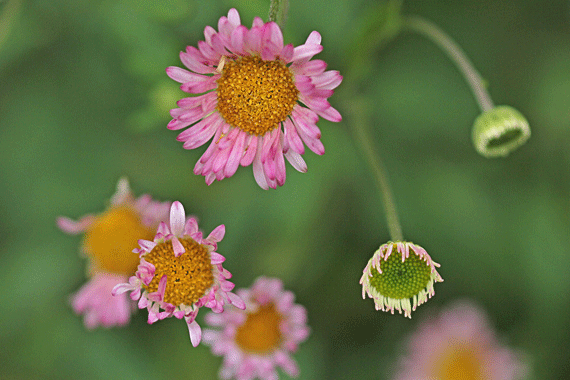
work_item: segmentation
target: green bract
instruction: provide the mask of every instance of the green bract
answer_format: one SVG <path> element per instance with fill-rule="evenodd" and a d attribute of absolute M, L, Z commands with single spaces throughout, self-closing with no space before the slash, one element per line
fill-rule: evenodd
<path fill-rule="evenodd" d="M 505 156 L 516 149 L 523 144 L 529 139 L 531 134 L 528 122 L 521 113 L 509 106 L 498 106 L 481 114 L 475 121 L 472 134 L 473 142 L 477 151 L 482 155 L 489 158 L 494 157 Z"/>

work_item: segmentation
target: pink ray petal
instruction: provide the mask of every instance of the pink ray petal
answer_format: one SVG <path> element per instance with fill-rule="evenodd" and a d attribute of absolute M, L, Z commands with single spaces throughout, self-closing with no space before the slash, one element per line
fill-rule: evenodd
<path fill-rule="evenodd" d="M 188 326 L 189 333 L 191 342 L 193 346 L 193 347 L 197 347 L 199 344 L 201 340 L 202 332 L 201 334 L 201 329 L 197 322 L 194 319 L 192 322 L 187 324 Z"/>

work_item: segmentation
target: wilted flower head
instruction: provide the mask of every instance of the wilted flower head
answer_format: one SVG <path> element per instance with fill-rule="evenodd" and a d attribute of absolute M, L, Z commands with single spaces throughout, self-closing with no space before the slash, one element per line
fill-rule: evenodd
<path fill-rule="evenodd" d="M 294 303 L 294 296 L 292 292 L 283 290 L 282 282 L 275 278 L 259 277 L 250 289 L 240 289 L 236 292 L 246 303 L 245 311 L 231 307 L 221 314 L 215 314 L 209 313 L 206 317 L 206 321 L 209 325 L 219 328 L 215 330 L 206 329 L 204 333 L 204 342 L 212 347 L 212 352 L 216 355 L 225 357 L 219 376 L 224 379 L 250 380 L 255 378 L 266 379 L 278 379 L 276 368 L 280 367 L 290 376 L 296 377 L 300 373 L 297 364 L 289 355 L 297 350 L 298 344 L 306 340 L 310 332 L 307 322 L 306 309 L 302 306 Z"/>
<path fill-rule="evenodd" d="M 396 309 L 401 313 L 404 309 L 404 315 L 411 318 L 411 312 L 434 295 L 434 282 L 442 282 L 443 280 L 435 268 L 441 266 L 431 260 L 431 258 L 423 248 L 410 242 L 398 242 L 385 243 L 376 251 L 364 269 L 360 282 L 363 287 L 362 294 L 364 299 L 367 295 L 374 300 L 376 310 L 389 311 L 393 314 Z"/>
<path fill-rule="evenodd" d="M 442 311 L 439 317 L 423 322 L 415 333 L 411 335 L 407 343 L 407 354 L 401 358 L 397 374 L 393 380 L 411 380 L 426 379 L 449 380 L 518 380 L 524 378 L 527 371 L 527 367 L 516 352 L 498 342 L 495 333 L 488 323 L 485 313 L 471 302 L 461 301 Z"/>
<path fill-rule="evenodd" d="M 238 11 L 232 8 L 226 17 L 220 17 L 217 33 L 210 25 L 205 28 L 205 41 L 198 42 L 198 48 L 189 45 L 180 55 L 181 61 L 190 71 L 176 67 L 168 67 L 166 71 L 169 77 L 182 84 L 180 89 L 191 94 L 202 94 L 180 100 L 171 112 L 173 119 L 167 126 L 173 131 L 192 126 L 178 135 L 178 140 L 184 142 L 184 149 L 194 149 L 211 140 L 210 146 L 198 161 L 194 169 L 195 174 L 204 175 L 207 184 L 232 176 L 239 166 L 253 165 L 254 176 L 260 187 L 267 189 L 283 185 L 286 178 L 284 156 L 299 172 L 306 172 L 307 167 L 302 157 L 305 143 L 315 154 L 324 155 L 324 147 L 320 140 L 321 133 L 316 124 L 320 116 L 334 122 L 341 121 L 341 115 L 326 101 L 343 79 L 337 71 L 326 71 L 326 62 L 310 58 L 322 51 L 321 36 L 314 30 L 303 45 L 294 48 L 292 44 L 284 45 L 282 33 L 276 22 L 265 23 L 256 16 L 250 29 L 242 25 Z"/>
<path fill-rule="evenodd" d="M 57 219 L 58 226 L 64 231 L 71 234 L 84 233 L 81 250 L 88 259 L 88 275 L 91 279 L 79 291 L 72 296 L 72 307 L 77 314 L 84 314 L 85 327 L 92 328 L 100 325 L 107 327 L 126 324 L 130 319 L 131 311 L 137 307 L 126 296 L 113 298 L 110 292 L 116 284 L 124 282 L 135 273 L 139 260 L 137 254 L 132 252 L 140 238 L 151 238 L 160 221 L 166 217 L 170 206 L 169 202 L 160 203 L 152 200 L 148 194 L 135 199 L 126 178 L 121 178 L 118 183 L 116 192 L 113 196 L 106 211 L 99 215 L 87 214 L 77 222 L 63 216 Z"/>
<path fill-rule="evenodd" d="M 218 243 L 224 238 L 225 226 L 221 225 L 214 229 L 207 238 L 204 238 L 195 218 L 191 217 L 187 219 L 182 204 L 177 201 L 172 204 L 170 215 L 170 226 L 161 221 L 153 241 L 139 239 L 140 248 L 134 251 L 139 253 L 140 261 L 136 274 L 129 278 L 129 283 L 118 284 L 113 290 L 113 295 L 118 295 L 130 291 L 132 300 L 139 300 L 138 308 L 147 308 L 149 324 L 174 315 L 178 319 L 184 318 L 188 326 L 192 346 L 197 346 L 201 339 L 201 329 L 195 319 L 201 307 L 208 307 L 218 314 L 224 310 L 224 304 L 229 303 L 241 309 L 245 307 L 244 302 L 237 296 L 230 292 L 235 286 L 228 280 L 232 274 L 222 267 L 225 258 L 216 251 Z"/>

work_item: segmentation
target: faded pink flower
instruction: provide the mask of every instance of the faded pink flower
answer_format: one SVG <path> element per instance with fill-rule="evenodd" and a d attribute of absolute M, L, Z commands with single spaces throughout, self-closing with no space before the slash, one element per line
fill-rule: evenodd
<path fill-rule="evenodd" d="M 303 45 L 294 48 L 292 44 L 284 45 L 282 33 L 276 22 L 265 23 L 256 16 L 250 29 L 242 25 L 238 11 L 232 8 L 226 17 L 220 17 L 217 33 L 210 25 L 205 28 L 205 41 L 198 41 L 198 48 L 189 45 L 180 55 L 181 61 L 190 71 L 176 67 L 168 67 L 166 71 L 169 77 L 182 84 L 181 88 L 184 92 L 201 95 L 182 99 L 177 102 L 178 108 L 171 110 L 172 121 L 167 125 L 172 131 L 192 126 L 179 134 L 177 139 L 182 142 L 185 149 L 194 149 L 211 140 L 210 146 L 195 165 L 194 174 L 205 176 L 206 184 L 232 176 L 239 166 L 253 165 L 253 172 L 258 185 L 265 189 L 284 185 L 286 175 L 284 157 L 300 172 L 307 172 L 307 165 L 301 156 L 305 150 L 304 145 L 317 154 L 324 155 L 324 147 L 320 140 L 321 133 L 316 124 L 320 116 L 335 123 L 341 121 L 341 114 L 326 101 L 343 79 L 338 71 L 326 71 L 326 62 L 310 58 L 322 51 L 321 36 L 314 30 Z"/>
<path fill-rule="evenodd" d="M 74 311 L 80 315 L 84 315 L 85 326 L 90 329 L 98 326 L 111 327 L 117 325 L 124 325 L 129 322 L 131 313 L 137 306 L 125 296 L 113 299 L 111 292 L 115 285 L 126 281 L 130 275 L 135 273 L 139 260 L 137 254 L 132 252 L 141 237 L 152 237 L 160 221 L 168 215 L 170 203 L 153 201 L 149 195 L 143 195 L 135 199 L 126 178 L 121 178 L 118 183 L 116 192 L 113 196 L 106 211 L 99 215 L 87 214 L 77 222 L 63 216 L 56 219 L 60 229 L 70 234 L 84 233 L 81 251 L 88 259 L 88 268 L 87 273 L 90 279 L 80 290 L 71 297 L 71 303 Z"/>
<path fill-rule="evenodd" d="M 208 324 L 219 329 L 205 329 L 204 334 L 204 342 L 212 347 L 212 351 L 215 355 L 224 357 L 223 365 L 220 371 L 220 378 L 225 379 L 250 380 L 256 378 L 267 380 L 278 380 L 277 368 L 281 367 L 289 376 L 298 377 L 299 370 L 291 354 L 295 352 L 299 344 L 306 340 L 310 332 L 307 322 L 306 308 L 294 303 L 294 296 L 292 292 L 283 290 L 282 282 L 275 278 L 259 277 L 250 289 L 240 289 L 236 292 L 247 303 L 244 311 L 231 307 L 221 314 L 207 314 L 205 319 Z"/>
<path fill-rule="evenodd" d="M 471 302 L 461 301 L 442 311 L 437 318 L 423 322 L 407 342 L 407 355 L 401 359 L 399 369 L 393 380 L 417 380 L 421 379 L 454 380 L 516 380 L 524 378 L 527 372 L 527 367 L 515 351 L 499 343 L 493 330 L 489 325 L 485 313 Z"/>
<path fill-rule="evenodd" d="M 416 310 L 417 306 L 424 303 L 435 294 L 434 282 L 444 282 L 435 268 L 441 265 L 433 261 L 424 248 L 411 242 L 401 241 L 390 241 L 379 247 L 367 264 L 359 281 L 362 286 L 362 296 L 364 300 L 367 296 L 374 299 L 376 310 L 389 311 L 393 314 L 396 309 L 400 314 L 404 311 L 404 316 L 411 318 L 411 312 Z"/>
<path fill-rule="evenodd" d="M 201 329 L 195 319 L 201 307 L 207 307 L 218 313 L 224 312 L 224 304 L 228 303 L 242 309 L 246 307 L 241 298 L 231 292 L 235 285 L 228 280 L 232 274 L 222 267 L 225 258 L 216 251 L 218 243 L 224 238 L 225 226 L 221 225 L 214 229 L 207 238 L 204 238 L 195 218 L 191 217 L 187 219 L 182 204 L 176 200 L 172 205 L 170 213 L 170 227 L 162 221 L 153 240 L 139 240 L 140 249 L 134 249 L 139 255 L 140 261 L 135 275 L 129 278 L 128 283 L 117 284 L 113 290 L 113 295 L 120 295 L 130 290 L 132 300 L 138 300 L 138 307 L 148 309 L 148 323 L 174 316 L 179 319 L 184 318 L 188 326 L 191 342 L 195 348 L 201 341 Z"/>

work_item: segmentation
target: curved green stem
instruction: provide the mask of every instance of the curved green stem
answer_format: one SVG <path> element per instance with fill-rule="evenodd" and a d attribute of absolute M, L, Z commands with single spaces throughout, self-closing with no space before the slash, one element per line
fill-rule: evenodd
<path fill-rule="evenodd" d="M 283 29 L 287 18 L 287 14 L 289 5 L 289 0 L 271 0 L 270 4 L 269 15 L 269 21 L 273 21 L 277 23 L 281 29 Z"/>
<path fill-rule="evenodd" d="M 494 104 L 485 88 L 483 79 L 461 48 L 444 32 L 440 28 L 430 21 L 418 16 L 409 16 L 404 18 L 403 26 L 411 30 L 417 32 L 425 36 L 442 48 L 457 66 L 460 70 L 468 82 L 479 105 L 482 111 L 485 112 L 493 108 Z"/>
<path fill-rule="evenodd" d="M 374 149 L 371 138 L 368 131 L 369 115 L 366 105 L 359 101 L 354 101 L 349 108 L 353 116 L 354 125 L 356 132 L 356 136 L 361 146 L 365 156 L 371 167 L 383 202 L 390 236 L 392 241 L 403 241 L 403 236 L 402 229 L 398 217 L 396 207 L 390 187 L 386 170 L 381 159 Z"/>
<path fill-rule="evenodd" d="M 0 50 L 1 50 L 9 35 L 12 26 L 15 20 L 19 10 L 21 4 L 21 0 L 12 0 L 4 5 L 4 11 L 0 17 Z"/>

